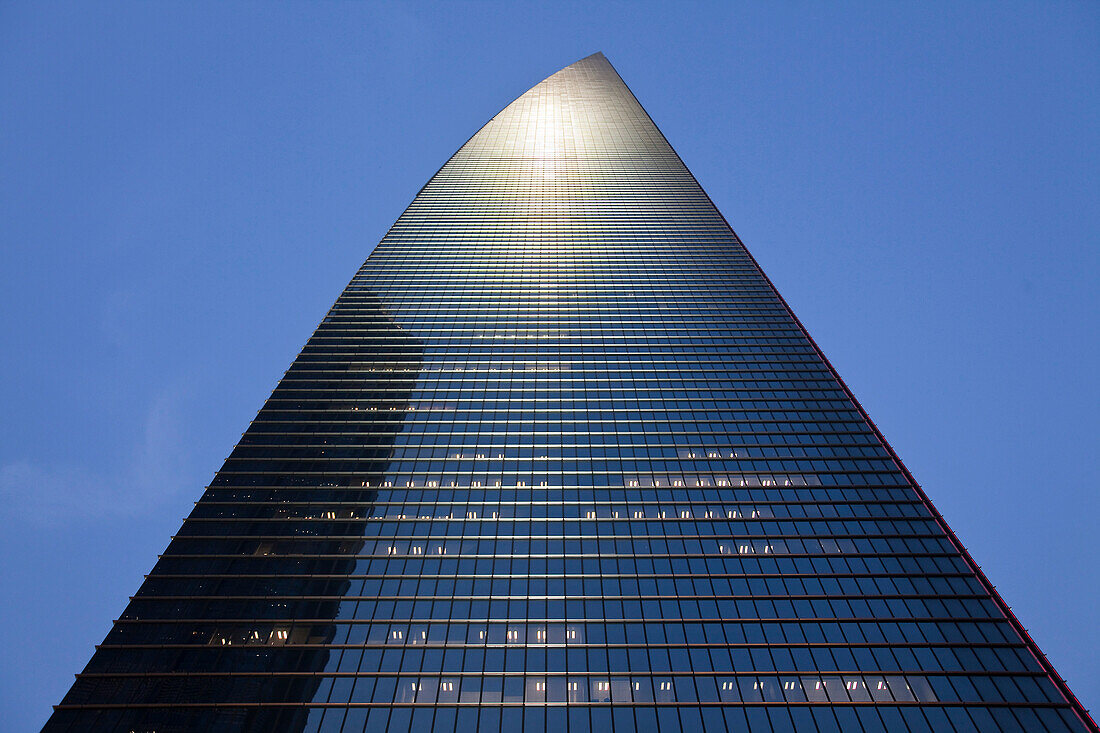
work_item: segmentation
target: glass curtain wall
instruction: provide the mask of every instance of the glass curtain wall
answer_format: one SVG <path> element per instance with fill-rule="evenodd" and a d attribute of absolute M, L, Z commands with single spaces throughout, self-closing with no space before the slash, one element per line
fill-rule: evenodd
<path fill-rule="evenodd" d="M 496 115 L 433 176 L 359 270 L 291 366 L 45 728 L 50 731 L 525 731 L 800 731 L 1083 731 L 1096 729 L 967 555 L 717 210 L 603 55 L 596 54 L 553 74 Z"/>

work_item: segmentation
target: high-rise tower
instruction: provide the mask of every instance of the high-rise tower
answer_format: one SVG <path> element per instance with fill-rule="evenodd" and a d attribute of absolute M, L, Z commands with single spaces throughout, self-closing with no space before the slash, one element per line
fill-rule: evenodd
<path fill-rule="evenodd" d="M 51 731 L 548 731 L 1088 731 L 1093 723 L 993 590 L 676 154 L 603 56 L 597 53 L 547 78 L 494 117 L 427 183 L 340 295 L 45 728 Z"/>

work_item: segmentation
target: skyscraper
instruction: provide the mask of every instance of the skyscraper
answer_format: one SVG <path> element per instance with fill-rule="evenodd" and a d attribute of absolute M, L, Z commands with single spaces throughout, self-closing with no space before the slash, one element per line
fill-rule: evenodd
<path fill-rule="evenodd" d="M 964 550 L 699 185 L 604 57 L 598 53 L 553 74 L 496 115 L 430 179 L 337 299 L 46 726 L 49 731 L 615 731 L 1088 731 L 1095 726 Z"/>

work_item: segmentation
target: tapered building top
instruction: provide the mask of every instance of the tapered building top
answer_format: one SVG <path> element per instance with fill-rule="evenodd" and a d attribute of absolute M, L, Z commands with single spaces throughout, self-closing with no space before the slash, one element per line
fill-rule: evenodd
<path fill-rule="evenodd" d="M 337 299 L 46 726 L 48 731 L 538 731 L 833 731 L 1089 731 L 1096 727 L 989 584 L 701 188 L 602 54 L 594 54 L 545 79 L 492 118 L 425 185 Z"/>

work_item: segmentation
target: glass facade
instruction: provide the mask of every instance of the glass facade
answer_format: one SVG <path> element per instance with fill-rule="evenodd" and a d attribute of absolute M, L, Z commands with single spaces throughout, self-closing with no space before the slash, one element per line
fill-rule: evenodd
<path fill-rule="evenodd" d="M 50 731 L 524 731 L 709 731 L 1088 731 L 1096 728 L 960 545 L 714 206 L 605 58 L 598 53 L 552 75 L 495 116 L 427 183 L 354 277 L 291 366 L 45 728 Z"/>

